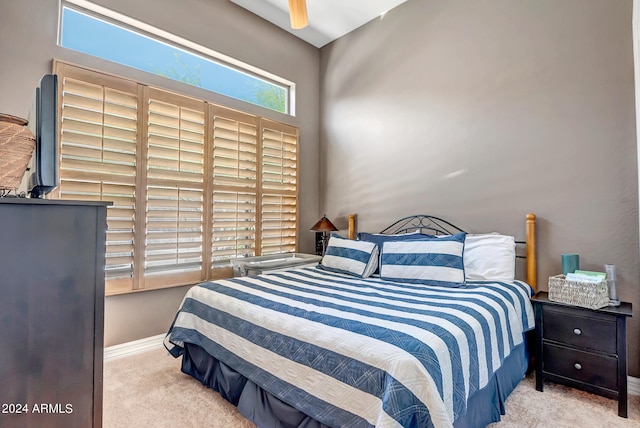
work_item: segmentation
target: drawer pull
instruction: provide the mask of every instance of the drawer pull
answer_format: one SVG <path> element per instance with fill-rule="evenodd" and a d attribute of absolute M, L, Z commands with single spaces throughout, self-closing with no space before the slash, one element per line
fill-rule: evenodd
<path fill-rule="evenodd" d="M 580 370 L 582 369 L 582 365 L 579 363 L 575 363 L 574 365 L 575 369 Z"/>
<path fill-rule="evenodd" d="M 576 327 L 573 331 L 574 334 L 577 335 L 581 335 L 582 333 L 581 329 L 577 328 Z"/>

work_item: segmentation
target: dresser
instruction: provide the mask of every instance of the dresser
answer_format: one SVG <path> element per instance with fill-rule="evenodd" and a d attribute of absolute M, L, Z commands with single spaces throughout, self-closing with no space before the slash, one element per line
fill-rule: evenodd
<path fill-rule="evenodd" d="M 106 226 L 106 203 L 93 203 L 15 198 L 0 198 L 0 261 L 0 424 L 3 428 L 24 427 L 102 427 L 102 396 L 105 242 Z"/>
<path fill-rule="evenodd" d="M 593 310 L 549 301 L 547 292 L 539 292 L 531 299 L 534 305 L 536 321 L 536 390 L 543 391 L 544 381 L 549 380 L 618 400 L 618 415 L 627 418 L 627 360 L 626 321 L 632 314 L 631 303 L 622 302 L 619 307 L 609 307 Z"/>

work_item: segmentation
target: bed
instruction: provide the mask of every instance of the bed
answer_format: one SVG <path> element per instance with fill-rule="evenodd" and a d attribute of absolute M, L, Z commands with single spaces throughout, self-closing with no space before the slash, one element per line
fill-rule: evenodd
<path fill-rule="evenodd" d="M 499 420 L 507 397 L 525 375 L 529 361 L 526 333 L 534 328 L 534 315 L 529 299 L 536 287 L 535 215 L 529 214 L 526 221 L 526 241 L 516 241 L 512 237 L 494 234 L 473 235 L 437 217 L 420 215 L 404 218 L 377 234 L 360 233 L 357 240 L 332 235 L 321 265 L 268 274 L 207 282 L 192 287 L 187 293 L 166 336 L 164 345 L 174 357 L 182 357 L 182 371 L 217 391 L 258 427 L 480 427 Z M 518 244 L 525 246 L 526 282 L 512 278 Z M 507 258 L 492 246 L 486 247 L 486 240 L 506 242 Z M 349 238 L 356 238 L 354 217 L 349 218 Z M 487 269 L 491 278 L 482 278 Z M 464 265 L 464 259 L 477 266 Z"/>

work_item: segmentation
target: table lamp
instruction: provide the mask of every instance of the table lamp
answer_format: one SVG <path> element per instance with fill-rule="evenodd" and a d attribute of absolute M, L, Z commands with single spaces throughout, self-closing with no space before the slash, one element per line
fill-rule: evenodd
<path fill-rule="evenodd" d="M 309 229 L 316 232 L 321 232 L 322 234 L 321 243 L 322 241 L 322 257 L 324 255 L 328 241 L 327 232 L 336 231 L 338 230 L 328 218 L 325 215 Z"/>

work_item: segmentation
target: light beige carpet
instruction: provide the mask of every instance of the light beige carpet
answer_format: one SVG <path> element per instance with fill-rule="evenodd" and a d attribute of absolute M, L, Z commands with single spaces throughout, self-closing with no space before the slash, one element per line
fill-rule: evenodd
<path fill-rule="evenodd" d="M 172 357 L 164 349 L 156 350 L 106 363 L 104 371 L 104 428 L 124 428 L 135 427 L 172 428 L 176 426 L 225 428 L 229 427 L 247 428 L 255 426 L 241 416 L 234 407 L 223 399 L 215 392 L 203 386 L 196 380 L 180 372 L 180 360 Z M 545 383 L 545 392 L 541 393 L 535 390 L 534 380 L 531 376 L 523 380 L 507 400 L 507 413 L 499 423 L 491 424 L 491 428 L 555 427 L 562 428 L 591 428 L 640 427 L 640 396 L 629 396 L 629 419 L 617 417 L 617 402 L 552 383 Z"/>

